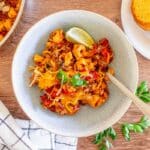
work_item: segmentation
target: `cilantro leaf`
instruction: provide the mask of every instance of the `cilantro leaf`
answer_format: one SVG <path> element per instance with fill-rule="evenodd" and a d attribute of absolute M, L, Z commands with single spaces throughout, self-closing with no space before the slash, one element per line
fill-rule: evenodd
<path fill-rule="evenodd" d="M 141 117 L 140 121 L 136 123 L 126 123 L 122 125 L 122 131 L 123 135 L 128 142 L 130 139 L 130 132 L 140 133 L 144 132 L 145 129 L 149 127 L 150 127 L 150 121 L 146 116 L 142 116 L 144 117 Z M 150 102 L 150 93 L 147 82 L 145 81 L 141 82 L 141 83 L 137 89 L 135 94 L 142 100 L 145 102 Z"/>
<path fill-rule="evenodd" d="M 148 128 L 149 126 L 150 128 L 150 120 L 146 117 L 148 116 L 145 116 L 141 117 L 141 119 L 139 123 L 138 124 L 144 129 Z"/>
<path fill-rule="evenodd" d="M 136 123 L 126 123 L 122 125 L 122 131 L 123 135 L 127 141 L 130 141 L 130 132 L 140 133 L 144 132 L 145 129 L 149 127 L 150 127 L 150 121 L 146 116 L 142 116 L 144 117 L 141 117 L 140 121 Z"/>
<path fill-rule="evenodd" d="M 116 139 L 117 135 L 114 129 L 112 128 L 108 128 L 108 134 L 110 138 L 111 136 L 112 140 Z"/>
<path fill-rule="evenodd" d="M 70 81 L 73 86 L 82 86 L 87 84 L 87 82 L 85 80 L 81 79 L 79 72 L 78 74 L 76 74 L 72 77 Z"/>
<path fill-rule="evenodd" d="M 141 82 L 141 83 L 137 89 L 135 94 L 142 100 L 145 102 L 150 102 L 150 93 L 147 82 L 145 81 Z"/>
<path fill-rule="evenodd" d="M 112 147 L 112 145 L 110 141 L 106 139 L 105 140 L 105 144 L 107 148 L 108 149 Z"/>
<path fill-rule="evenodd" d="M 107 146 L 104 144 L 103 143 L 99 149 L 100 150 L 107 150 Z"/>
<path fill-rule="evenodd" d="M 104 132 L 99 132 L 101 133 L 97 133 L 95 137 L 95 139 L 93 143 L 96 144 L 100 144 L 102 141 L 104 136 Z"/>
<path fill-rule="evenodd" d="M 143 129 L 140 124 L 134 124 L 133 129 L 134 132 L 137 133 L 142 133 L 143 131 Z"/>
<path fill-rule="evenodd" d="M 107 150 L 112 147 L 112 145 L 110 141 L 110 137 L 113 141 L 115 139 L 117 135 L 115 131 L 112 127 L 111 127 L 107 129 L 97 134 L 96 133 L 94 144 L 98 145 L 99 146 L 99 150 Z"/>
<path fill-rule="evenodd" d="M 130 133 L 129 135 L 130 131 L 129 133 L 129 127 L 128 129 L 127 124 L 123 124 L 122 127 L 122 131 L 124 138 L 128 141 L 130 141 Z"/>
<path fill-rule="evenodd" d="M 145 102 L 150 102 L 150 92 L 145 92 L 147 93 L 141 93 L 143 94 L 139 95 L 139 98 L 143 100 Z"/>
<path fill-rule="evenodd" d="M 59 80 L 63 80 L 63 83 L 65 83 L 69 80 L 68 79 L 66 72 L 62 71 L 64 70 L 59 70 L 58 74 L 57 72 L 57 77 Z"/>
<path fill-rule="evenodd" d="M 136 93 L 136 94 L 140 94 L 144 92 L 148 92 L 148 85 L 146 81 L 142 81 L 144 82 L 141 82 L 139 87 L 137 88 Z"/>

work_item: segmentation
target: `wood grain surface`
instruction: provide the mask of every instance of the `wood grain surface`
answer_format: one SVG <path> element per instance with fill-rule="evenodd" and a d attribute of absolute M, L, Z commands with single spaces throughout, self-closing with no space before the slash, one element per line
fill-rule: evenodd
<path fill-rule="evenodd" d="M 18 104 L 14 95 L 12 87 L 11 78 L 11 65 L 12 61 L 17 45 L 22 37 L 31 26 L 42 18 L 50 14 L 61 10 L 72 9 L 82 9 L 92 11 L 100 14 L 110 19 L 114 22 L 121 27 L 120 11 L 121 5 L 121 0 L 26 0 L 26 2 L 23 15 L 15 31 L 7 41 L 0 49 L 0 98 L 8 108 L 15 118 L 16 117 L 24 119 L 28 119 L 28 118 L 21 109 Z M 148 130 L 143 134 L 132 134 L 132 139 L 130 142 L 126 142 L 123 138 L 120 131 L 119 124 L 114 125 L 114 126 L 118 133 L 118 139 L 113 143 L 114 147 L 111 149 L 118 150 L 150 150 L 150 130 Z M 139 66 L 139 82 L 146 79 L 150 84 L 150 61 L 146 59 L 136 52 Z M 128 111 L 123 117 L 120 121 L 136 121 L 140 119 L 141 114 L 136 106 L 132 104 Z M 98 148 L 91 143 L 93 136 L 89 137 L 79 138 L 78 143 L 78 150 L 95 150 Z"/>

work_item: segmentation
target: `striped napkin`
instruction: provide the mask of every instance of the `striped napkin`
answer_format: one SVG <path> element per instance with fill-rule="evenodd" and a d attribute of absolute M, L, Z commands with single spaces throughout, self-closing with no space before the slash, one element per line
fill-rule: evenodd
<path fill-rule="evenodd" d="M 67 137 L 55 134 L 41 128 L 31 120 L 26 120 L 14 119 L 11 115 L 8 110 L 0 100 L 0 150 L 76 150 L 77 144 L 77 138 L 71 137 Z"/>

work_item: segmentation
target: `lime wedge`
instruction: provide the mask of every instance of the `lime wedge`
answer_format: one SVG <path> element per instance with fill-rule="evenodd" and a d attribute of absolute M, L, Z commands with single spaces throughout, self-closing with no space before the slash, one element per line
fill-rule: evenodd
<path fill-rule="evenodd" d="M 94 40 L 93 39 L 87 32 L 80 28 L 76 27 L 73 27 L 69 29 L 66 33 L 66 39 L 71 42 L 75 43 L 79 43 L 84 45 L 89 48 L 93 48 L 92 47 L 94 43 Z"/>

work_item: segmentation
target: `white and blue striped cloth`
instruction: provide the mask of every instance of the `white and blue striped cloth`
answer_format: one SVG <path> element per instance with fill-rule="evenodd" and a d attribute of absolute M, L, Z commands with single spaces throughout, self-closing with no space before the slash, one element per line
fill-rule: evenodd
<path fill-rule="evenodd" d="M 0 150 L 76 150 L 77 144 L 77 139 L 78 138 L 68 137 L 57 135 L 41 128 L 36 124 L 30 120 L 26 120 L 14 119 L 11 115 L 8 110 L 0 100 Z"/>

